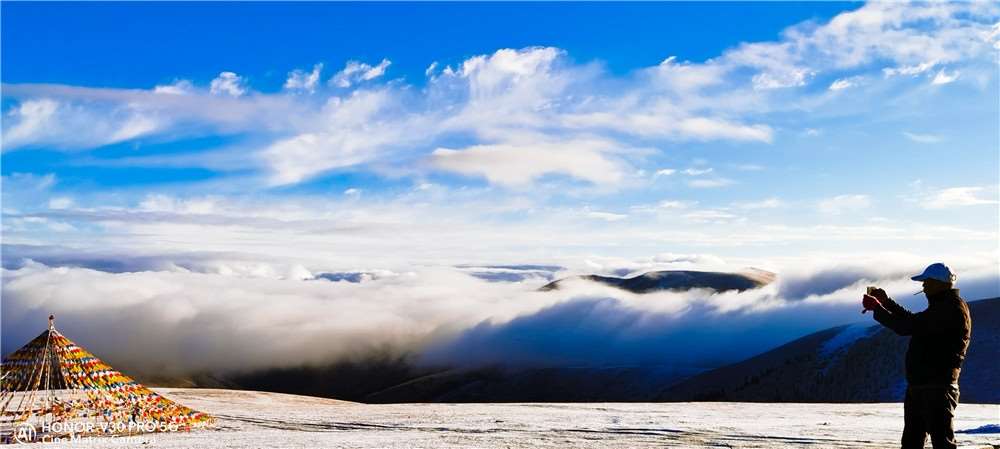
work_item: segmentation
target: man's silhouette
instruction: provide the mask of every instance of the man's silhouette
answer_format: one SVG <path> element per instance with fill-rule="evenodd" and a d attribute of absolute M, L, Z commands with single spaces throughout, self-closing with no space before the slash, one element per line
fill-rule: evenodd
<path fill-rule="evenodd" d="M 927 267 L 922 274 L 912 277 L 913 281 L 921 281 L 928 301 L 927 309 L 918 313 L 912 313 L 890 299 L 882 289 L 874 288 L 862 298 L 865 311 L 873 310 L 875 319 L 899 335 L 911 337 L 905 360 L 907 387 L 904 405 L 904 428 L 902 439 L 902 449 L 922 448 L 929 432 L 934 449 L 956 448 L 952 421 L 959 398 L 958 382 L 961 366 L 969 346 L 971 327 L 971 319 L 967 305 L 953 286 L 955 276 L 948 267 L 939 262 Z"/>

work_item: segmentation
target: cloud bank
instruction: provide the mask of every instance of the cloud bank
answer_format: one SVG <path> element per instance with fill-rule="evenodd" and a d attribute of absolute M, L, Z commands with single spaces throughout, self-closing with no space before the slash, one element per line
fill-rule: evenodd
<path fill-rule="evenodd" d="M 172 373 L 243 370 L 328 362 L 388 347 L 418 355 L 421 362 L 434 365 L 471 366 L 500 363 L 510 366 L 585 364 L 590 365 L 655 363 L 707 367 L 749 356 L 800 335 L 834 325 L 868 319 L 859 314 L 858 297 L 865 284 L 878 283 L 904 304 L 919 309 L 923 299 L 909 295 L 917 286 L 907 278 L 911 271 L 864 271 L 857 268 L 822 267 L 785 278 L 766 288 L 740 293 L 712 294 L 706 291 L 672 292 L 636 295 L 589 282 L 572 283 L 557 292 L 538 292 L 546 278 L 483 279 L 463 267 L 425 267 L 398 274 L 387 271 L 351 283 L 316 275 L 304 267 L 290 273 L 278 266 L 253 270 L 218 269 L 221 265 L 240 266 L 234 261 L 207 261 L 190 269 L 164 260 L 158 270 L 121 269 L 115 272 L 26 261 L 3 272 L 4 353 L 10 352 L 43 330 L 48 313 L 55 313 L 63 333 L 115 364 Z M 997 274 L 990 268 L 961 268 L 960 284 L 969 300 L 1000 294 Z M 510 271 L 539 270 L 539 266 L 507 267 Z"/>

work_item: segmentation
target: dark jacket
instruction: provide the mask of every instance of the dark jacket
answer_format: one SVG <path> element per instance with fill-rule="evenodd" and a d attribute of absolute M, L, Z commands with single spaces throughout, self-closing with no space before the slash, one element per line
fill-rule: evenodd
<path fill-rule="evenodd" d="M 958 289 L 952 289 L 928 297 L 928 309 L 918 313 L 912 313 L 890 299 L 882 302 L 886 311 L 878 309 L 874 310 L 874 318 L 882 324 L 901 336 L 911 336 L 905 360 L 906 376 L 909 385 L 940 385 L 957 384 L 964 359 L 970 342 L 971 320 L 967 303 L 960 297 Z"/>

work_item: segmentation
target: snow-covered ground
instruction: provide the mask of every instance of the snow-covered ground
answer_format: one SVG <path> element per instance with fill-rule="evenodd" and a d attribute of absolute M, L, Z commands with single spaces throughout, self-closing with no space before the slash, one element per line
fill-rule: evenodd
<path fill-rule="evenodd" d="M 217 416 L 215 428 L 190 432 L 146 435 L 120 441 L 119 446 L 154 448 L 495 448 L 535 448 L 737 447 L 741 448 L 798 447 L 822 448 L 897 447 L 903 421 L 902 404 L 651 403 L 392 404 L 370 405 L 301 396 L 233 390 L 188 389 L 157 389 L 160 393 L 181 403 Z M 958 434 L 963 447 L 987 448 L 1000 446 L 1000 405 L 961 404 L 957 412 L 956 429 L 980 431 Z M 109 447 L 116 441 L 104 439 L 70 444 L 39 444 L 35 447 Z"/>

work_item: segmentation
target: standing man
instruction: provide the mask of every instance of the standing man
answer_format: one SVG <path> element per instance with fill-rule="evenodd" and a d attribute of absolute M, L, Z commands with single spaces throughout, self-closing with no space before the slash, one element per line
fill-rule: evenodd
<path fill-rule="evenodd" d="M 970 342 L 971 320 L 967 304 L 959 295 L 959 290 L 952 287 L 956 277 L 945 264 L 936 263 L 927 267 L 922 274 L 910 278 L 923 283 L 923 289 L 928 301 L 927 309 L 918 313 L 912 313 L 890 299 L 881 288 L 873 288 L 863 298 L 864 311 L 873 310 L 875 320 L 902 336 L 911 336 L 905 360 L 907 387 L 904 405 L 904 429 L 901 442 L 903 449 L 922 448 L 929 432 L 934 449 L 956 448 L 952 421 L 959 398 L 958 381 L 961 367 Z"/>

